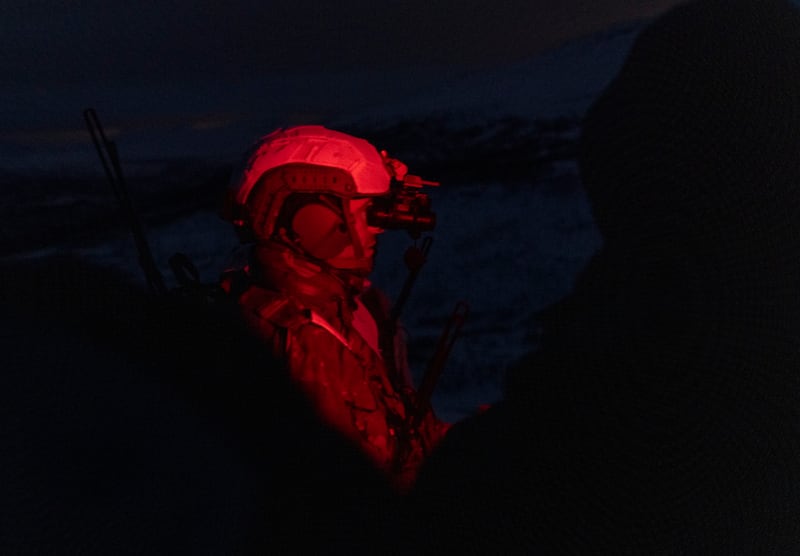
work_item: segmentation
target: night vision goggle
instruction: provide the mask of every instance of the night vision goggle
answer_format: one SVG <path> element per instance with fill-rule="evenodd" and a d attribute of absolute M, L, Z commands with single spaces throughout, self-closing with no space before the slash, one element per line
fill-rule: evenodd
<path fill-rule="evenodd" d="M 421 191 L 424 186 L 439 186 L 440 182 L 428 181 L 414 175 L 406 175 L 402 181 L 393 180 L 388 196 L 375 197 L 367 213 L 368 225 L 385 229 L 406 229 L 412 237 L 416 239 L 424 232 L 434 230 L 436 223 L 436 216 L 431 207 L 431 201 L 429 195 Z"/>

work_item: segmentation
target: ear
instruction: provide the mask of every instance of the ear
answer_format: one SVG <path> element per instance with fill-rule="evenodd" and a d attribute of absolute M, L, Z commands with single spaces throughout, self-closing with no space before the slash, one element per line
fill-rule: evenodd
<path fill-rule="evenodd" d="M 341 253 L 351 242 L 345 221 L 336 211 L 329 207 L 320 203 L 311 203 L 303 206 L 294 214 L 291 223 L 292 230 L 300 247 L 312 256 L 318 259 L 325 260 L 332 258 Z"/>

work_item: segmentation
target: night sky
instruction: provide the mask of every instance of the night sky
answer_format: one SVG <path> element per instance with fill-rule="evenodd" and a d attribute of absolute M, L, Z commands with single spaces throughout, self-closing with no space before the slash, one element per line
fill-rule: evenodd
<path fill-rule="evenodd" d="M 679 0 L 514 0 L 499 2 L 410 0 L 377 2 L 365 0 L 268 2 L 249 0 L 202 2 L 185 0 L 124 2 L 117 0 L 43 0 L 34 2 L 15 0 L 0 4 L 0 85 L 25 83 L 46 86 L 102 79 L 154 81 L 212 75 L 233 78 L 247 72 L 460 65 L 471 69 L 527 58 L 562 41 L 622 21 L 656 15 Z"/>
<path fill-rule="evenodd" d="M 206 147 L 216 153 L 222 144 L 241 151 L 253 136 L 279 125 L 313 123 L 421 95 L 451 76 L 479 72 L 530 58 L 565 41 L 625 22 L 655 16 L 680 0 L 512 0 L 500 2 L 410 0 L 377 2 L 365 0 L 268 2 L 249 0 L 218 2 L 180 0 L 123 2 L 119 0 L 15 0 L 0 3 L 0 166 L 39 167 L 44 156 L 60 158 L 85 151 L 88 139 L 80 113 L 91 105 L 119 130 L 144 129 L 149 135 L 144 137 L 154 153 L 207 148 L 188 143 L 188 139 L 206 141 L 212 134 L 166 137 L 177 128 L 222 128 L 236 122 L 254 122 L 247 134 L 229 134 Z M 134 154 L 128 142 L 126 153 Z"/>

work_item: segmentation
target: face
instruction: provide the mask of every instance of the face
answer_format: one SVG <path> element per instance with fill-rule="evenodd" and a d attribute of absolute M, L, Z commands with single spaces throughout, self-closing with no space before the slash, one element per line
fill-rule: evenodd
<path fill-rule="evenodd" d="M 369 225 L 367 216 L 369 208 L 372 204 L 372 200 L 368 198 L 354 199 L 350 201 L 350 209 L 354 217 L 355 230 L 365 251 L 364 255 L 368 257 L 373 257 L 375 252 L 375 247 L 377 240 L 377 235 L 383 232 L 384 229 Z"/>
<path fill-rule="evenodd" d="M 349 208 L 354 220 L 354 230 L 363 248 L 363 254 L 362 261 L 368 264 L 370 271 L 374 262 L 375 250 L 377 239 L 377 235 L 385 231 L 381 228 L 370 226 L 367 221 L 367 216 L 368 210 L 372 203 L 372 200 L 368 198 L 349 199 Z M 356 260 L 355 248 L 349 244 L 340 254 L 330 261 L 335 267 L 337 260 L 346 261 L 352 261 Z"/>

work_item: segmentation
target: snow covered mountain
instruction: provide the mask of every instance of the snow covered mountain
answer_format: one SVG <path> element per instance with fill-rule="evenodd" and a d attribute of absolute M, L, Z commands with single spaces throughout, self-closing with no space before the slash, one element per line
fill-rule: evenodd
<path fill-rule="evenodd" d="M 494 71 L 451 78 L 437 88 L 422 95 L 382 109 L 379 113 L 364 113 L 333 121 L 334 126 L 368 137 L 402 159 L 433 174 L 445 174 L 457 181 L 479 181 L 493 178 L 508 181 L 529 181 L 538 177 L 551 166 L 574 158 L 574 146 L 582 116 L 592 101 L 618 70 L 643 21 L 619 26 L 601 33 L 572 41 L 525 62 L 516 63 Z"/>

